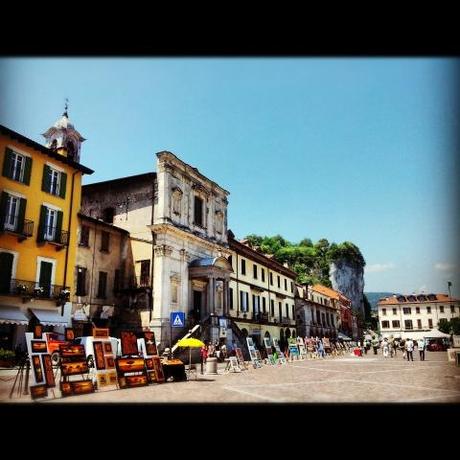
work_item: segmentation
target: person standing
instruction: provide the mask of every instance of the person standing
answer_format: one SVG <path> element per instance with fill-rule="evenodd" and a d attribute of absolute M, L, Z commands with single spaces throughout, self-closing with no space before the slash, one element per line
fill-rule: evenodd
<path fill-rule="evenodd" d="M 377 351 L 379 343 L 378 338 L 377 340 L 376 336 L 373 336 L 372 339 L 372 346 L 374 351 L 374 355 L 377 355 Z"/>
<path fill-rule="evenodd" d="M 425 360 L 425 354 L 426 344 L 424 339 L 422 338 L 417 341 L 417 345 L 419 352 L 420 356 L 420 360 L 423 361 Z"/>
<path fill-rule="evenodd" d="M 204 363 L 206 362 L 208 355 L 208 349 L 207 345 L 204 345 L 200 350 L 201 368 L 201 374 L 203 374 L 204 369 Z"/>
<path fill-rule="evenodd" d="M 410 338 L 408 338 L 405 345 L 406 346 L 407 358 L 408 362 L 409 360 L 413 361 L 413 357 L 414 343 Z"/>
<path fill-rule="evenodd" d="M 384 338 L 384 342 L 383 340 L 381 347 L 382 345 L 382 353 L 384 358 L 388 358 L 389 354 L 389 344 L 387 338 Z"/>

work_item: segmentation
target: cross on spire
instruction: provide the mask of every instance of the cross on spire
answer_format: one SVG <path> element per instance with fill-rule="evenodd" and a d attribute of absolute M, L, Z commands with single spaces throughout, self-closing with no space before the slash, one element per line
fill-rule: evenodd
<path fill-rule="evenodd" d="M 63 114 L 64 116 L 68 117 L 68 112 L 67 114 L 68 108 L 68 102 L 69 102 L 68 98 L 65 98 L 65 110 Z"/>

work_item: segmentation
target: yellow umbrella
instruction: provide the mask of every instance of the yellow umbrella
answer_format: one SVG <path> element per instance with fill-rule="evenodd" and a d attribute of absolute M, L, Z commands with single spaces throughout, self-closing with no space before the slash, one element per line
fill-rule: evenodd
<path fill-rule="evenodd" d="M 191 348 L 200 348 L 206 345 L 201 340 L 194 338 L 188 337 L 190 338 L 185 338 L 180 340 L 177 342 L 177 346 L 182 347 L 184 348 L 189 347 L 189 367 L 188 371 L 189 373 L 189 377 L 190 379 L 191 358 Z"/>

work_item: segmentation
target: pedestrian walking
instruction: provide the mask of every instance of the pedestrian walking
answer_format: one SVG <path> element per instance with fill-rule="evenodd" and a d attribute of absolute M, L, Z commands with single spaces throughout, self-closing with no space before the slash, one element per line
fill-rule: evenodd
<path fill-rule="evenodd" d="M 425 354 L 426 344 L 424 339 L 422 338 L 417 341 L 417 345 L 419 352 L 420 356 L 420 360 L 423 361 L 425 360 Z"/>
<path fill-rule="evenodd" d="M 372 339 L 372 346 L 374 351 L 374 355 L 377 355 L 377 351 L 379 343 L 378 338 L 377 340 L 376 336 L 373 336 Z"/>
<path fill-rule="evenodd" d="M 389 354 L 389 346 L 388 339 L 386 338 L 384 338 L 384 342 L 383 340 L 381 347 L 382 347 L 382 353 L 384 358 L 388 358 Z"/>
<path fill-rule="evenodd" d="M 403 338 L 399 343 L 399 347 L 402 353 L 403 360 L 404 359 L 406 358 L 406 354 L 405 349 L 406 351 L 405 345 L 405 341 Z"/>
<path fill-rule="evenodd" d="M 201 374 L 205 373 L 204 372 L 204 363 L 206 362 L 208 355 L 208 346 L 206 345 L 204 345 L 200 350 L 201 371 Z"/>
<path fill-rule="evenodd" d="M 410 338 L 408 338 L 405 345 L 406 347 L 407 358 L 408 362 L 409 360 L 413 361 L 413 357 L 414 343 Z"/>

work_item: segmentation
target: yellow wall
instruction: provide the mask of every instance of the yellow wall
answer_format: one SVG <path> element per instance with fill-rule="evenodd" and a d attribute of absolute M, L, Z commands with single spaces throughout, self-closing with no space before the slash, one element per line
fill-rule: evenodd
<path fill-rule="evenodd" d="M 0 248 L 19 252 L 17 264 L 16 279 L 28 281 L 36 281 L 37 256 L 45 257 L 56 260 L 56 271 L 53 284 L 63 285 L 66 253 L 66 247 L 56 251 L 57 246 L 49 243 L 44 243 L 37 244 L 37 237 L 40 213 L 40 208 L 43 203 L 48 203 L 60 208 L 63 213 L 62 230 L 69 231 L 70 206 L 71 199 L 72 175 L 76 170 L 74 185 L 72 217 L 69 240 L 66 285 L 74 292 L 74 270 L 77 240 L 76 236 L 78 224 L 77 214 L 80 208 L 81 196 L 81 179 L 82 173 L 69 166 L 15 140 L 11 140 L 8 136 L 0 135 L 0 191 L 10 191 L 19 193 L 25 196 L 27 203 L 25 213 L 25 219 L 34 221 L 33 235 L 20 243 L 16 235 L 4 233 L 0 235 Z M 32 158 L 30 186 L 4 177 L 2 174 L 6 146 L 18 153 L 22 153 Z M 41 191 L 44 166 L 47 163 L 56 166 L 67 174 L 67 178 L 65 199 Z"/>

